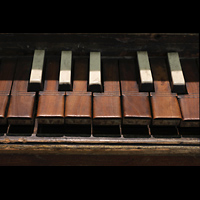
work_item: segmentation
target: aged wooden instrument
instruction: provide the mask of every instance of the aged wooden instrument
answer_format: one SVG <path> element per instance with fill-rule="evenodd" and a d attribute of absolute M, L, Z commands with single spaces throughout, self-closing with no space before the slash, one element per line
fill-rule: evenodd
<path fill-rule="evenodd" d="M 0 165 L 200 165 L 200 136 L 199 129 L 200 125 L 199 108 L 199 34 L 195 33 L 33 33 L 0 33 Z"/>

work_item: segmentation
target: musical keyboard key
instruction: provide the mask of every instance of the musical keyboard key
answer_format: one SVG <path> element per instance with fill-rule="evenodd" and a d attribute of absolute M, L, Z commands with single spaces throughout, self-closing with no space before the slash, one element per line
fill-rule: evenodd
<path fill-rule="evenodd" d="M 149 101 L 149 94 L 146 92 L 139 92 L 139 87 L 137 82 L 139 78 L 137 75 L 136 70 L 136 60 L 120 60 L 119 62 L 120 76 L 121 87 L 122 99 L 123 120 L 123 125 L 149 125 L 151 122 L 151 113 Z"/>
<path fill-rule="evenodd" d="M 2 59 L 0 67 L 0 124 L 6 124 L 7 120 L 6 117 L 6 113 L 7 105 L 9 100 L 10 92 L 14 75 L 15 68 L 16 64 L 16 60 L 14 59 L 10 59 L 10 58 L 8 59 Z"/>
<path fill-rule="evenodd" d="M 139 51 L 138 50 L 137 55 L 139 70 L 140 80 L 139 78 L 140 84 L 140 91 L 145 92 L 149 92 L 153 91 L 153 79 L 151 71 L 149 62 L 148 55 L 146 51 Z"/>
<path fill-rule="evenodd" d="M 62 51 L 61 56 L 60 72 L 59 77 L 59 90 L 62 91 L 72 90 L 71 76 L 72 66 L 72 51 Z"/>
<path fill-rule="evenodd" d="M 200 117 L 199 102 L 200 104 L 199 98 L 200 98 L 199 94 L 194 94 L 196 95 L 179 95 L 179 102 L 183 118 L 180 124 L 181 127 L 200 127 Z"/>
<path fill-rule="evenodd" d="M 18 125 L 33 125 L 34 123 L 34 119 L 35 101 L 35 93 L 33 92 L 29 92 L 31 93 L 16 93 L 11 95 L 11 97 L 7 116 L 9 124 Z"/>
<path fill-rule="evenodd" d="M 171 92 L 170 84 L 165 59 L 159 58 L 151 58 L 150 60 L 152 72 L 154 78 L 154 82 L 155 92 L 150 93 L 150 100 L 152 108 L 153 119 L 152 124 L 155 125 L 160 125 L 164 126 L 166 125 L 171 126 L 175 126 L 179 125 L 182 118 L 177 98 L 177 95 L 172 93 Z"/>
<path fill-rule="evenodd" d="M 45 51 L 43 50 L 35 50 L 33 59 L 31 72 L 30 76 L 29 85 L 29 91 L 41 91 L 43 88 L 43 69 L 44 63 Z"/>
<path fill-rule="evenodd" d="M 92 96 L 91 92 L 85 93 L 79 93 L 71 92 L 67 92 L 66 95 L 65 117 L 65 123 L 68 124 L 80 124 L 78 125 L 85 124 L 91 124 L 92 116 Z"/>
<path fill-rule="evenodd" d="M 93 124 L 96 125 L 120 125 L 121 123 L 121 107 L 120 96 L 112 96 L 95 93 L 94 95 L 93 93 Z"/>
<path fill-rule="evenodd" d="M 88 76 L 88 60 L 84 58 L 79 58 L 81 59 L 75 59 L 74 66 L 73 88 L 73 92 L 66 92 L 65 109 L 65 123 L 68 124 L 80 124 L 78 125 L 85 124 L 91 124 L 92 120 L 92 94 L 91 92 L 87 92 Z"/>
<path fill-rule="evenodd" d="M 101 92 L 102 90 L 101 73 L 101 53 L 99 52 L 90 52 L 90 56 L 89 71 L 90 69 L 89 74 L 89 90 L 93 92 Z"/>
<path fill-rule="evenodd" d="M 32 60 L 28 58 L 22 58 L 18 60 L 14 77 L 13 84 L 11 92 L 10 104 L 9 105 L 7 116 L 9 124 L 16 124 L 14 125 L 23 124 L 21 125 L 27 124 L 32 125 L 34 122 L 34 118 L 35 98 L 35 92 L 27 92 L 28 86 L 29 77 L 31 66 L 31 64 Z"/>
<path fill-rule="evenodd" d="M 181 119 L 182 119 L 180 110 L 176 95 L 168 94 L 163 94 L 151 93 L 151 103 L 153 116 L 153 120 L 152 124 L 154 125 L 169 126 L 178 126 L 180 123 Z"/>
<path fill-rule="evenodd" d="M 64 108 L 65 92 L 60 92 L 58 91 L 59 67 L 59 59 L 57 58 L 53 58 L 53 57 L 47 59 L 46 71 L 45 74 L 44 91 L 39 92 L 38 106 L 37 111 L 37 119 L 39 124 L 64 124 Z"/>
<path fill-rule="evenodd" d="M 180 126 L 185 127 L 200 127 L 200 120 L 199 101 L 199 73 L 197 64 L 195 60 L 193 59 L 182 59 L 181 62 L 183 71 L 185 78 L 186 86 L 188 94 L 179 95 L 178 98 L 183 118 L 181 122 Z"/>
<path fill-rule="evenodd" d="M 110 59 L 112 60 L 103 60 L 103 66 L 102 64 L 103 69 L 104 91 L 103 93 L 93 93 L 93 124 L 96 125 L 120 125 L 122 116 L 121 115 L 121 110 L 120 89 L 119 79 L 118 64 L 118 60 L 114 60 Z"/>
<path fill-rule="evenodd" d="M 167 54 L 168 55 L 169 69 L 170 69 L 171 83 L 172 92 L 179 93 L 186 93 L 185 79 L 184 78 L 180 62 L 178 53 L 176 52 L 172 52 Z"/>

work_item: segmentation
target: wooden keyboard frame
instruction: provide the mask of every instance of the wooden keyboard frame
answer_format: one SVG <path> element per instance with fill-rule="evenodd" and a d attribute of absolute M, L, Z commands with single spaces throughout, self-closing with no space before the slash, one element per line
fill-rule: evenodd
<path fill-rule="evenodd" d="M 130 138 L 118 137 L 72 137 L 68 136 L 56 137 L 39 137 L 34 133 L 29 136 L 9 136 L 5 134 L 0 135 L 0 165 L 138 165 L 200 165 L 200 137 L 192 134 L 188 136 L 165 137 L 165 136 L 156 137 L 152 135 L 148 137 L 134 137 Z M 139 50 L 147 51 L 150 57 L 166 57 L 166 52 L 178 52 L 180 57 L 195 58 L 199 57 L 199 33 L 0 33 L 0 57 L 17 57 L 32 56 L 35 49 L 45 49 L 47 56 L 55 55 L 59 57 L 62 50 L 71 50 L 74 57 L 78 56 L 88 57 L 90 51 L 100 51 L 103 58 L 136 58 L 136 52 Z"/>

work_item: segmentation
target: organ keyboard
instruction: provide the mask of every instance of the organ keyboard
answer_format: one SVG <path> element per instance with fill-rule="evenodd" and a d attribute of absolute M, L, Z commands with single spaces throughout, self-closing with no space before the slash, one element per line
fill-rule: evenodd
<path fill-rule="evenodd" d="M 153 49 L 146 49 L 142 50 L 132 49 L 130 55 L 104 55 L 103 49 L 92 49 L 79 56 L 73 48 L 66 50 L 53 51 L 53 54 L 42 48 L 36 48 L 27 55 L 6 55 L 1 57 L 0 72 L 0 143 L 19 143 L 22 137 L 23 142 L 29 144 L 36 143 L 40 144 L 44 143 L 80 144 L 100 144 L 110 144 L 136 145 L 140 144 L 149 145 L 165 145 L 182 144 L 199 146 L 199 129 L 200 125 L 199 108 L 199 70 L 197 54 L 181 57 L 182 52 L 163 49 L 163 55 L 151 55 Z"/>

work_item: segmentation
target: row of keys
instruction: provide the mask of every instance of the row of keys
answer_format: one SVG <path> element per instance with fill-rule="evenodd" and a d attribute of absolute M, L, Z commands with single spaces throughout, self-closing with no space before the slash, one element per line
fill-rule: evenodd
<path fill-rule="evenodd" d="M 168 58 L 170 75 L 171 79 L 171 88 L 172 92 L 177 93 L 186 93 L 186 88 L 185 81 L 182 70 L 178 53 L 176 52 L 172 52 L 167 54 Z M 44 68 L 44 64 L 45 50 L 35 50 L 30 77 L 28 91 L 43 91 Z M 147 52 L 145 51 L 137 51 L 137 57 L 139 70 L 140 92 L 154 92 L 154 82 Z M 90 52 L 89 73 L 89 85 L 88 90 L 94 92 L 103 92 L 101 73 L 102 75 L 101 64 L 101 52 Z M 72 91 L 72 51 L 62 51 L 61 54 L 60 68 L 59 79 L 59 91 Z"/>
<path fill-rule="evenodd" d="M 71 80 L 72 91 L 58 91 L 58 88 L 61 70 L 59 57 L 50 57 L 46 60 L 44 74 L 44 83 L 43 90 L 38 92 L 28 92 L 27 89 L 29 84 L 30 74 L 33 64 L 32 59 L 28 57 L 16 59 L 7 58 L 2 59 L 0 69 L 0 123 L 21 124 L 33 124 L 36 116 L 40 124 L 82 124 L 107 125 L 118 125 L 122 123 L 125 125 L 172 125 L 191 126 L 199 126 L 199 81 L 198 68 L 194 59 L 182 59 L 181 62 L 187 90 L 187 94 L 182 95 L 178 95 L 171 93 L 171 89 L 168 71 L 168 66 L 164 58 L 148 58 L 151 65 L 151 73 L 153 78 L 154 92 L 141 92 L 141 87 L 140 73 L 137 73 L 138 69 L 138 60 L 134 59 L 102 59 L 101 70 L 103 92 L 88 92 L 89 72 L 89 63 L 87 58 L 77 58 L 73 60 L 73 67 L 71 73 L 73 76 Z"/>

